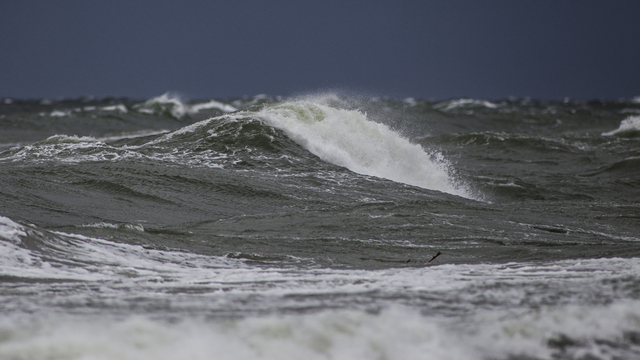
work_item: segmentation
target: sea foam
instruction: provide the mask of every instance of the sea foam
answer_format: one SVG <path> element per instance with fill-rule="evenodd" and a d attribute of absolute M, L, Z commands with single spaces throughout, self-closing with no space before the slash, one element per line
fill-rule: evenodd
<path fill-rule="evenodd" d="M 141 317 L 133 317 L 119 322 L 112 319 L 98 318 L 92 321 L 50 317 L 28 326 L 17 326 L 6 320 L 0 321 L 0 329 L 7 339 L 0 344 L 0 357 L 10 359 L 74 358 L 87 359 L 241 359 L 442 359 L 461 360 L 487 358 L 579 358 L 608 359 L 625 358 L 639 349 L 633 337 L 638 329 L 638 301 L 629 301 L 592 308 L 573 306 L 545 307 L 535 312 L 520 313 L 516 312 L 484 311 L 465 319 L 426 316 L 407 308 L 396 306 L 374 313 L 355 310 L 322 311 L 314 314 L 253 317 L 220 321 L 206 321 L 192 318 L 175 323 L 168 323 Z"/>
<path fill-rule="evenodd" d="M 10 219 L 2 216 L 0 216 L 0 239 L 10 241 L 14 243 L 20 243 L 21 239 L 19 238 L 26 236 L 26 231 L 25 233 L 24 227 L 16 223 Z"/>

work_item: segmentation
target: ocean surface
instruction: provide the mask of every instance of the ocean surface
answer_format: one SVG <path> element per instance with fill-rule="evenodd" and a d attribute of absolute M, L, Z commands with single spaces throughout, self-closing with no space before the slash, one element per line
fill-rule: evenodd
<path fill-rule="evenodd" d="M 508 99 L 503 100 L 455 99 L 444 101 L 388 98 L 320 92 L 293 98 L 260 96 L 226 99 L 184 100 L 168 94 L 146 100 L 120 98 L 53 100 L 0 99 L 0 360 L 53 359 L 508 359 L 640 359 L 640 98 L 612 101 Z"/>

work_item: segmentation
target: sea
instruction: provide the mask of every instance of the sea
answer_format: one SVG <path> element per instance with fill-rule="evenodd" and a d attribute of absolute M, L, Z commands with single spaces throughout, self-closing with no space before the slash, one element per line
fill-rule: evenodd
<path fill-rule="evenodd" d="M 391 98 L 335 91 L 284 97 L 262 95 L 220 99 L 185 100 L 169 93 L 154 98 L 0 99 L 0 360 L 287 359 L 453 359 L 529 360 L 550 359 L 640 359 L 640 97 L 616 100 L 448 99 Z"/>

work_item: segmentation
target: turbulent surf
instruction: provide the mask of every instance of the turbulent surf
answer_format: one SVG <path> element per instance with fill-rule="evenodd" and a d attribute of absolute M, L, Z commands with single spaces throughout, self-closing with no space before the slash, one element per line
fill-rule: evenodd
<path fill-rule="evenodd" d="M 456 99 L 444 101 L 384 98 L 327 93 L 288 98 L 264 96 L 186 101 L 168 94 L 145 100 L 120 98 L 52 100 L 2 99 L 0 103 L 0 353 L 0 359 L 373 359 L 624 359 L 640 357 L 640 98 L 611 101 L 563 101 Z"/>

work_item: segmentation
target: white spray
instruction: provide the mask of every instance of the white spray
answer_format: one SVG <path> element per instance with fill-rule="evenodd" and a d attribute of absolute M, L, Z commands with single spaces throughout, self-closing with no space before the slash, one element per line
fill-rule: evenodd
<path fill-rule="evenodd" d="M 438 152 L 427 153 L 420 145 L 412 143 L 384 125 L 370 120 L 360 111 L 335 108 L 312 100 L 297 100 L 266 107 L 256 114 L 268 124 L 284 131 L 292 139 L 315 155 L 328 162 L 345 167 L 357 173 L 375 176 L 407 184 L 470 198 L 468 192 L 455 185 L 450 176 L 449 166 Z"/>

